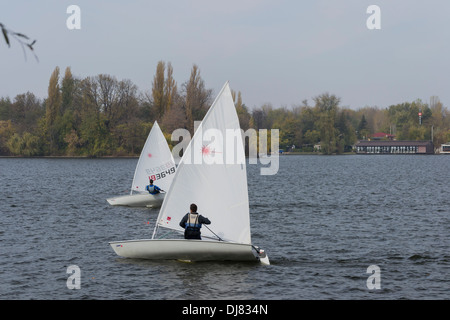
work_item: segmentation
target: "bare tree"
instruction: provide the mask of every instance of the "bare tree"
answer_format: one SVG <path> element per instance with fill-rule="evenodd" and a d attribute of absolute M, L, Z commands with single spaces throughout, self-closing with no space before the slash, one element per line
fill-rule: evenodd
<path fill-rule="evenodd" d="M 191 71 L 190 79 L 185 83 L 183 85 L 185 101 L 185 107 L 189 130 L 193 132 L 194 121 L 203 119 L 211 103 L 212 93 L 212 89 L 205 89 L 205 85 L 203 80 L 200 75 L 200 71 L 197 65 L 194 64 Z"/>

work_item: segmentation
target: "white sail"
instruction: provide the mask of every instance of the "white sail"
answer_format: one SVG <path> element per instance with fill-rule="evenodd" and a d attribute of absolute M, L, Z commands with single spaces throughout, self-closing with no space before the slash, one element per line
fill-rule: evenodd
<path fill-rule="evenodd" d="M 157 222 L 157 226 L 183 231 L 179 224 L 183 216 L 188 212 L 191 203 L 196 203 L 200 214 L 210 219 L 211 224 L 201 229 L 202 238 L 207 237 L 245 244 L 251 244 L 248 193 L 244 147 L 238 118 L 228 82 L 224 86 L 198 128 L 188 146 L 178 166 L 174 179 L 161 207 Z"/>
<path fill-rule="evenodd" d="M 175 175 L 175 163 L 173 157 L 166 140 L 157 122 L 155 121 L 142 150 L 136 167 L 131 188 L 131 194 L 135 193 L 148 192 L 144 189 L 149 183 L 149 179 L 154 180 L 154 184 L 166 191 L 168 190 Z"/>
<path fill-rule="evenodd" d="M 175 175 L 176 169 L 174 159 L 171 153 L 166 140 L 157 122 L 155 121 L 142 150 L 136 167 L 132 184 L 130 194 L 107 199 L 108 203 L 114 206 L 118 205 L 136 207 L 156 207 L 161 206 L 165 195 L 164 193 L 150 194 L 144 189 L 149 183 L 149 179 L 154 180 L 154 184 L 166 192 L 169 188 Z"/>

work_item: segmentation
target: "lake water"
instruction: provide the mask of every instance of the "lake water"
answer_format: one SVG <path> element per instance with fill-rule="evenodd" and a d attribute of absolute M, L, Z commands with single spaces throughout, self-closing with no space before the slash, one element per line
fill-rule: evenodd
<path fill-rule="evenodd" d="M 347 156 L 281 156 L 278 174 L 271 176 L 260 176 L 258 165 L 248 165 L 248 180 L 253 243 L 265 249 L 271 261 L 270 267 L 254 263 L 215 262 L 185 263 L 174 261 L 148 261 L 119 258 L 110 247 L 108 241 L 150 238 L 158 210 L 141 208 L 111 207 L 105 198 L 128 193 L 137 159 L 24 159 L 0 158 L 0 299 L 147 299 L 151 300 L 212 299 L 230 300 L 365 299 L 450 299 L 450 199 L 449 190 L 450 156 L 385 155 Z M 67 289 L 67 267 L 74 264 L 81 270 L 80 289 Z M 372 264 L 379 267 L 380 289 L 369 289 L 366 282 L 372 274 L 366 271 Z"/>

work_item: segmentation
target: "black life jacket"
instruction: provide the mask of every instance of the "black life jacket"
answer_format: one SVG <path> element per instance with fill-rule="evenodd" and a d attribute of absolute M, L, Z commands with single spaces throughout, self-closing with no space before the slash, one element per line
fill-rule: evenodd
<path fill-rule="evenodd" d="M 187 221 L 185 225 L 185 238 L 190 239 L 201 239 L 200 235 L 201 233 L 200 231 L 201 225 L 198 221 L 199 217 L 199 213 L 188 213 L 188 217 Z"/>

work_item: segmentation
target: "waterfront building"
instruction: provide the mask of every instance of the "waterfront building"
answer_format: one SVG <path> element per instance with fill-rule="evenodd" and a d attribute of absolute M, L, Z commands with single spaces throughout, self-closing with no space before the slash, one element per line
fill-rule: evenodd
<path fill-rule="evenodd" d="M 400 141 L 396 140 L 392 141 L 388 140 L 385 141 L 379 140 L 377 141 L 361 141 L 355 145 L 355 150 L 357 154 L 434 154 L 434 146 L 432 141 Z"/>
<path fill-rule="evenodd" d="M 439 151 L 440 154 L 450 154 L 450 142 L 448 142 L 446 143 L 441 145 L 441 147 Z"/>

